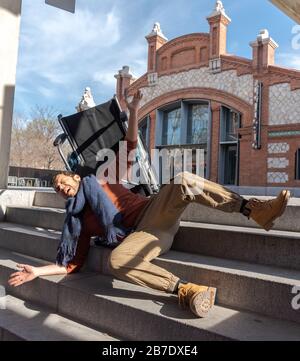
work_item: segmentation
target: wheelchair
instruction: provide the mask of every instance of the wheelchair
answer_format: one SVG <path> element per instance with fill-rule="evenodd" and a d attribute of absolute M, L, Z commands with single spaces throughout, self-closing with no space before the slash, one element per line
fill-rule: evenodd
<path fill-rule="evenodd" d="M 122 111 L 118 100 L 116 96 L 104 103 L 72 115 L 66 116 L 59 115 L 58 120 L 63 132 L 56 138 L 53 145 L 57 148 L 67 170 L 78 174 L 82 177 L 92 174 L 96 175 L 98 168 L 106 161 L 99 161 L 97 155 L 100 149 L 110 149 L 117 153 L 119 149 L 119 142 L 124 140 L 128 124 L 128 118 L 126 112 Z M 136 158 L 133 163 L 137 162 L 138 166 L 139 176 L 136 178 L 144 181 L 132 181 L 122 180 L 122 184 L 133 192 L 142 194 L 148 196 L 159 192 L 159 186 L 156 173 L 150 162 L 149 151 L 140 132 L 139 131 L 136 153 Z M 65 156 L 65 143 L 68 141 L 71 151 Z"/>

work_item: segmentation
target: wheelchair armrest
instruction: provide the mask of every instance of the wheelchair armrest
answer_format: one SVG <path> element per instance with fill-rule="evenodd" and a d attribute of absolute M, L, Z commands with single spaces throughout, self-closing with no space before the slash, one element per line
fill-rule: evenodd
<path fill-rule="evenodd" d="M 67 139 L 67 135 L 64 133 L 63 133 L 58 136 L 57 137 L 54 141 L 53 145 L 56 147 L 62 145 L 65 141 Z"/>

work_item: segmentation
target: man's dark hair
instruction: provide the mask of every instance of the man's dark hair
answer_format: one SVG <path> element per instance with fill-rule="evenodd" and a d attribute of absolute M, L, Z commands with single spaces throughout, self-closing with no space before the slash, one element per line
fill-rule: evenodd
<path fill-rule="evenodd" d="M 62 171 L 60 172 L 59 172 L 53 176 L 52 181 L 52 186 L 54 187 L 56 180 L 56 179 L 59 175 L 63 175 L 73 177 L 77 174 L 71 171 Z"/>

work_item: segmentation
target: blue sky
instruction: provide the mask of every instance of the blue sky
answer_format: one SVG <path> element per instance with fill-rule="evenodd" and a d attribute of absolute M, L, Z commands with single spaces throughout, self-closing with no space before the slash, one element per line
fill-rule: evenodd
<path fill-rule="evenodd" d="M 208 24 L 205 17 L 212 12 L 216 0 L 77 0 L 76 14 L 68 13 L 46 5 L 44 0 L 23 0 L 19 56 L 18 62 L 14 113 L 28 116 L 35 105 L 52 107 L 56 112 L 66 115 L 74 113 L 85 87 L 90 86 L 97 104 L 107 100 L 115 93 L 115 81 L 114 74 L 125 65 L 129 65 L 132 72 L 137 78 L 147 71 L 147 44 L 145 36 L 150 33 L 155 22 L 160 22 L 163 33 L 169 40 L 182 35 L 195 32 L 208 32 Z M 294 22 L 266 0 L 223 0 L 227 14 L 232 20 L 228 30 L 228 53 L 250 58 L 252 53 L 249 42 L 255 39 L 260 30 L 265 28 L 269 30 L 271 37 L 281 46 L 277 49 L 276 64 L 300 69 L 300 50 L 293 50 L 292 45 Z"/>

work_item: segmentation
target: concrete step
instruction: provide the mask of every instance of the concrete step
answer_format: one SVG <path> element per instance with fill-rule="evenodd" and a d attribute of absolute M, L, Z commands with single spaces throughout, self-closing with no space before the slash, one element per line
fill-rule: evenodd
<path fill-rule="evenodd" d="M 292 289 L 296 284 L 300 285 L 300 271 L 271 266 L 265 266 L 244 262 L 224 259 L 174 251 L 169 251 L 168 253 L 157 258 L 153 262 L 182 278 L 196 283 L 207 284 L 218 288 L 217 303 L 232 307 L 236 307 L 274 317 L 300 322 L 300 314 L 291 308 L 291 303 L 293 298 Z M 43 259 L 51 262 L 55 262 L 56 251 L 58 243 L 58 233 L 41 230 L 34 230 L 29 227 L 20 226 L 7 223 L 0 226 L 0 247 L 23 253 L 29 256 Z M 109 275 L 107 261 L 111 251 L 107 248 L 92 246 L 85 267 L 90 270 Z"/>
<path fill-rule="evenodd" d="M 25 207 L 7 206 L 5 220 L 9 222 L 47 229 L 56 230 L 61 230 L 64 222 L 65 216 L 65 210 L 57 208 L 33 207 Z"/>
<path fill-rule="evenodd" d="M 233 213 L 235 214 L 226 213 L 195 203 L 188 206 L 184 212 L 182 218 L 183 221 L 194 222 L 228 225 L 244 227 L 261 228 L 253 221 L 248 219 L 241 214 Z M 300 232 L 300 225 L 298 221 L 300 214 L 300 198 L 291 198 L 285 212 L 275 223 L 273 229 L 280 230 Z M 54 192 L 40 192 L 36 191 L 33 200 L 33 206 L 45 208 L 56 208 L 56 212 L 60 211 L 61 213 L 64 208 L 65 202 L 63 198 L 59 196 Z M 256 198 L 263 199 L 269 199 L 274 197 L 255 196 Z M 62 222 L 57 222 L 55 227 L 60 230 L 61 223 Z M 15 210 L 11 216 L 17 216 Z M 250 196 L 244 196 L 246 199 L 250 198 Z"/>
<path fill-rule="evenodd" d="M 19 299 L 10 295 L 8 295 L 1 299 L 2 305 L 5 305 L 5 309 L 0 309 L 0 341 L 75 341 L 117 341 L 119 340 L 104 333 L 100 332 L 61 316 L 54 312 L 50 309 L 30 302 Z"/>
<path fill-rule="evenodd" d="M 17 252 L 23 253 L 33 257 L 39 258 L 50 261 L 54 261 L 55 260 L 57 248 L 61 233 L 59 231 L 49 230 L 37 227 L 33 227 L 24 225 L 20 225 L 12 223 L 0 223 L 0 247 L 8 249 Z"/>
<path fill-rule="evenodd" d="M 243 261 L 288 268 L 300 270 L 300 232 L 292 232 L 276 230 L 266 231 L 262 229 L 202 223 L 188 222 L 182 221 L 181 226 L 174 239 L 172 249 L 183 252 L 196 253 L 209 256 Z"/>
<path fill-rule="evenodd" d="M 7 293 L 28 301 L 46 305 L 60 314 L 97 329 L 99 328 L 110 334 L 117 334 L 119 338 L 127 340 L 158 340 L 162 341 L 173 340 L 189 341 L 212 340 L 300 340 L 300 325 L 294 322 L 283 321 L 221 306 L 215 306 L 212 315 L 205 319 L 196 318 L 189 310 L 183 310 L 178 307 L 176 296 L 167 294 L 114 279 L 110 277 L 89 272 L 84 272 L 76 275 L 42 277 L 16 288 L 7 287 Z M 0 284 L 5 285 L 10 274 L 16 270 L 15 263 L 29 263 L 35 266 L 47 264 L 42 261 L 4 250 L 0 250 Z"/>
<path fill-rule="evenodd" d="M 43 192 L 36 191 L 35 194 L 33 201 L 33 206 L 41 207 L 54 208 L 65 208 L 65 200 L 60 196 L 53 191 Z"/>
<path fill-rule="evenodd" d="M 7 206 L 5 220 L 10 222 L 40 227 L 50 229 L 61 230 L 64 220 L 65 214 L 65 210 L 61 208 L 49 208 L 37 206 L 27 207 Z M 254 221 L 238 213 L 227 213 L 197 204 L 190 204 L 183 213 L 182 217 L 182 221 L 212 224 L 261 229 Z M 300 232 L 300 224 L 298 221 L 300 218 L 300 203 L 294 199 L 288 206 L 285 212 L 280 218 L 275 221 L 275 224 L 272 230 L 278 230 L 292 232 Z"/>
<path fill-rule="evenodd" d="M 199 254 L 209 256 L 275 266 L 300 270 L 300 232 L 295 232 L 280 231 L 272 230 L 268 232 L 263 230 L 230 226 L 205 224 L 190 222 L 181 222 L 181 226 L 175 237 L 172 249 L 178 251 Z M 8 248 L 16 251 L 30 254 L 43 259 L 48 259 L 47 256 L 52 258 L 56 255 L 57 242 L 53 243 L 52 240 L 60 238 L 60 231 L 49 230 L 38 227 L 24 226 L 12 223 L 0 223 L 0 247 Z"/>
<path fill-rule="evenodd" d="M 36 190 L 34 200 L 32 205 L 43 207 L 64 208 L 65 204 L 65 200 L 57 194 L 50 188 L 49 190 L 43 191 Z M 267 199 L 271 199 L 275 197 L 282 189 L 282 187 L 272 187 L 272 189 L 269 189 L 268 195 L 258 194 L 257 190 L 253 189 L 253 193 L 251 193 L 251 189 L 243 187 L 226 186 L 231 190 L 240 194 L 247 199 L 253 197 L 264 200 Z M 298 188 L 298 192 L 299 193 L 295 194 L 295 189 L 290 189 L 291 195 L 290 199 L 289 204 L 294 205 L 300 205 L 300 191 Z M 32 187 L 28 189 L 33 189 Z M 246 192 L 243 191 L 246 190 Z"/>
<path fill-rule="evenodd" d="M 193 203 L 188 206 L 184 212 L 182 216 L 182 221 L 216 224 L 229 225 L 234 226 L 245 227 L 260 228 L 254 221 L 238 213 L 227 213 L 208 207 L 199 204 Z M 286 210 L 280 218 L 276 220 L 273 228 L 271 229 L 280 230 L 298 232 L 300 232 L 300 204 L 298 198 L 293 198 L 295 199 L 290 200 Z M 258 198 L 264 198 L 262 197 L 255 197 Z"/>
<path fill-rule="evenodd" d="M 294 286 L 300 286 L 300 272 L 276 267 L 257 265 L 249 263 L 178 252 L 171 251 L 166 254 L 155 259 L 153 263 L 173 273 L 183 279 L 199 284 L 209 285 L 218 288 L 217 303 L 221 305 L 245 310 L 258 313 L 264 315 L 296 322 L 300 323 L 300 312 L 292 308 L 292 301 L 295 296 L 292 292 Z"/>

